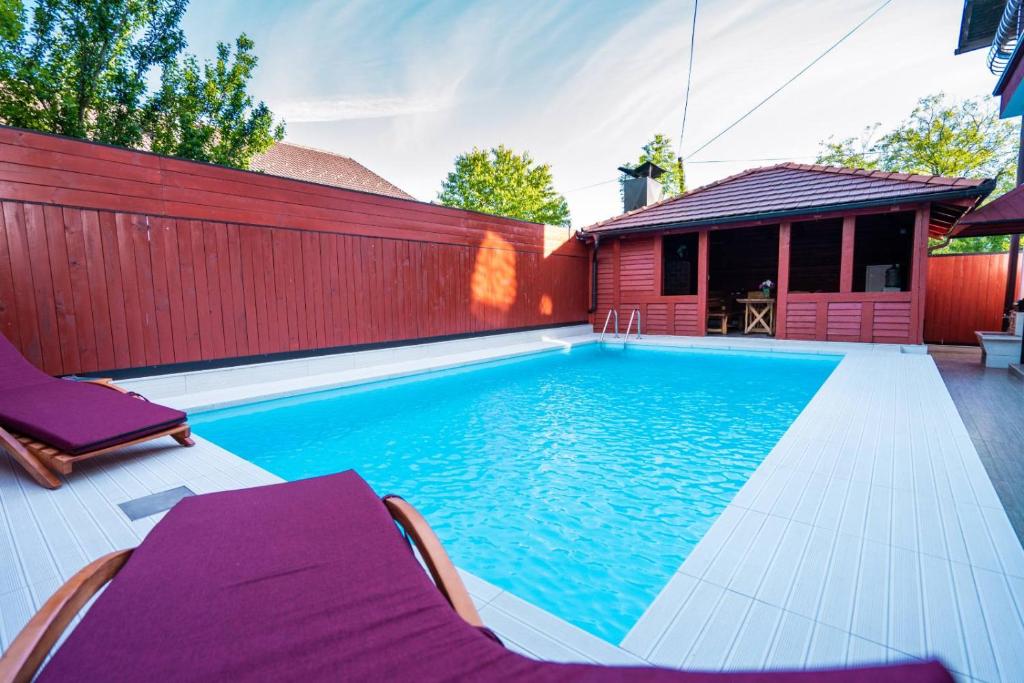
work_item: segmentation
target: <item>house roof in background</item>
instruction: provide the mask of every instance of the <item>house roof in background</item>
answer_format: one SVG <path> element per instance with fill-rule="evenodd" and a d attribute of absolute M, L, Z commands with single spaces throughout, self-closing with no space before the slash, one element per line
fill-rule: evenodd
<path fill-rule="evenodd" d="M 802 215 L 862 207 L 890 205 L 905 201 L 936 201 L 984 197 L 995 185 L 991 180 L 905 174 L 806 164 L 785 163 L 773 166 L 750 169 L 691 191 L 584 228 L 584 234 L 611 234 L 739 222 Z M 933 215 L 933 232 L 949 228 L 968 207 L 954 210 L 955 216 Z"/>
<path fill-rule="evenodd" d="M 961 54 L 978 49 L 987 48 L 991 45 L 1008 0 L 965 0 L 957 47 L 954 54 Z"/>
<path fill-rule="evenodd" d="M 285 142 L 278 142 L 264 153 L 256 156 L 250 164 L 250 170 L 288 178 L 405 199 L 415 198 L 350 157 L 326 151 Z"/>

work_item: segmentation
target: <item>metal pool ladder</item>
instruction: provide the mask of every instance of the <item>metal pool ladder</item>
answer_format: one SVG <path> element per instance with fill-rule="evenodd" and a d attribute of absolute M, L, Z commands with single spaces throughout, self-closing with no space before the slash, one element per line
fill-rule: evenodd
<path fill-rule="evenodd" d="M 639 307 L 635 307 L 632 312 L 627 327 L 623 340 L 625 344 L 627 340 L 635 317 L 637 324 L 636 339 L 641 339 L 641 312 Z"/>
<path fill-rule="evenodd" d="M 619 338 L 619 317 L 616 309 L 610 308 L 600 337 L 600 341 L 604 340 L 606 332 L 610 322 L 614 315 L 614 334 L 615 338 Z"/>

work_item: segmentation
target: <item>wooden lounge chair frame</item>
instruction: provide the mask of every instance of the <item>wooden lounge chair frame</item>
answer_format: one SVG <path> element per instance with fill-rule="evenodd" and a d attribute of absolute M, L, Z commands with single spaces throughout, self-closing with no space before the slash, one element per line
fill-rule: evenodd
<path fill-rule="evenodd" d="M 56 474 L 69 475 L 76 463 L 132 445 L 164 437 L 169 436 L 183 446 L 190 447 L 195 445 L 188 422 L 173 427 L 114 445 L 74 455 L 65 453 L 54 447 L 26 436 L 5 429 L 0 426 L 0 446 L 10 454 L 29 474 L 39 484 L 50 489 L 56 489 L 62 485 Z M 142 400 L 146 400 L 138 395 L 114 384 L 110 378 L 79 380 L 86 383 L 95 384 Z"/>
<path fill-rule="evenodd" d="M 94 561 L 79 571 L 53 594 L 20 632 L 0 659 L 0 683 L 27 683 L 31 681 L 67 627 L 85 604 L 115 577 L 131 556 L 133 548 L 110 553 Z M 396 496 L 386 496 L 383 501 L 394 520 L 399 524 L 418 552 L 438 589 L 457 613 L 468 623 L 481 628 L 483 623 L 453 563 L 434 532 L 425 519 L 411 504 Z"/>

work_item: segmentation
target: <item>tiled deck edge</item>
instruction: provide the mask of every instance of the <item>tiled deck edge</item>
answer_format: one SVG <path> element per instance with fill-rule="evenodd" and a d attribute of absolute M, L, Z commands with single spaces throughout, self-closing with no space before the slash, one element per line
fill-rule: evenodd
<path fill-rule="evenodd" d="M 451 351 L 461 347 L 460 342 L 440 342 L 422 346 L 402 348 L 400 358 L 420 356 L 396 361 L 394 355 L 375 355 L 369 359 L 347 354 L 310 359 L 311 369 L 288 360 L 271 368 L 261 366 L 246 366 L 211 372 L 219 374 L 202 375 L 201 386 L 217 386 L 218 377 L 230 376 L 234 385 L 176 394 L 154 395 L 146 390 L 175 381 L 176 377 L 140 378 L 119 383 L 127 388 L 152 397 L 163 403 L 182 410 L 199 411 L 230 407 L 258 401 L 263 401 L 446 370 L 559 350 L 595 343 L 596 338 L 592 333 L 575 330 L 575 335 L 556 335 L 542 334 L 535 340 L 511 343 L 501 335 L 483 338 L 490 343 L 485 348 Z M 260 381 L 268 375 L 268 369 L 279 376 L 275 379 Z M 369 361 L 352 368 L 361 360 Z M 508 336 L 520 337 L 523 332 Z"/>

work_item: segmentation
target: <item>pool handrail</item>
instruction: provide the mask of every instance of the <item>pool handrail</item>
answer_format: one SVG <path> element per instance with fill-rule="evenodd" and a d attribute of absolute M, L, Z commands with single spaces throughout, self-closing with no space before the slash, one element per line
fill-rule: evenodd
<path fill-rule="evenodd" d="M 614 337 L 619 338 L 619 318 L 617 309 L 613 308 L 610 308 L 605 321 L 600 338 L 600 342 L 604 340 L 608 326 L 614 314 L 615 327 L 614 325 Z"/>
<path fill-rule="evenodd" d="M 623 338 L 624 342 L 627 341 L 633 323 L 634 317 L 637 321 L 637 327 L 636 340 L 642 339 L 641 332 L 642 315 L 639 306 L 633 308 L 625 334 Z"/>

